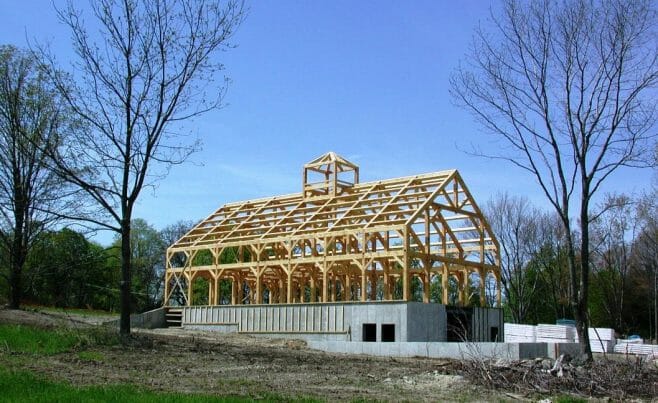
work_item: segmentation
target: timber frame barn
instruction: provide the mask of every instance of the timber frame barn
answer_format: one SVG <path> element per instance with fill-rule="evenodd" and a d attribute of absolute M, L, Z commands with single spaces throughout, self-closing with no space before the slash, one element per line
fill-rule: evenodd
<path fill-rule="evenodd" d="M 449 281 L 452 281 L 452 304 L 467 306 L 471 300 L 471 277 L 479 276 L 479 305 L 500 304 L 501 297 L 498 241 L 458 172 L 451 170 L 359 184 L 359 167 L 330 151 L 303 166 L 303 190 L 299 193 L 226 204 L 203 220 L 167 249 L 166 260 L 164 306 L 195 305 L 194 282 L 203 277 L 208 283 L 208 296 L 202 305 L 234 304 L 277 304 L 392 300 L 449 303 Z M 430 290 L 433 282 L 441 285 L 441 293 L 432 297 Z M 485 299 L 485 287 L 496 289 Z"/>

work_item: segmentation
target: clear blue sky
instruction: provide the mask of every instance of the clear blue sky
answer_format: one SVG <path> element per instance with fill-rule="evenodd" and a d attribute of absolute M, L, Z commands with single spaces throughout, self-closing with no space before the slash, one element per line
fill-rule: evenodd
<path fill-rule="evenodd" d="M 469 156 L 458 149 L 468 149 L 471 143 L 487 147 L 489 136 L 481 131 L 467 112 L 452 105 L 448 92 L 450 75 L 466 51 L 474 28 L 489 16 L 489 1 L 263 1 L 251 1 L 249 15 L 232 41 L 239 47 L 221 55 L 226 66 L 226 73 L 232 80 L 226 99 L 227 107 L 186 124 L 203 139 L 203 151 L 193 156 L 188 164 L 176 167 L 155 189 L 145 189 L 134 214 L 158 228 L 182 219 L 198 221 L 226 202 L 301 191 L 301 165 L 328 151 L 334 151 L 360 165 L 362 181 L 373 180 L 457 168 L 481 205 L 498 190 L 525 195 L 538 205 L 548 208 L 533 179 L 525 173 L 501 161 L 489 161 Z M 50 2 L 41 0 L 0 1 L 0 43 L 25 46 L 28 40 L 50 41 L 63 62 L 70 56 L 68 31 L 58 22 Z M 612 177 L 605 191 L 640 192 L 650 184 L 652 172 L 646 170 L 620 173 Z M 109 235 L 96 238 L 105 244 L 111 239 Z"/>

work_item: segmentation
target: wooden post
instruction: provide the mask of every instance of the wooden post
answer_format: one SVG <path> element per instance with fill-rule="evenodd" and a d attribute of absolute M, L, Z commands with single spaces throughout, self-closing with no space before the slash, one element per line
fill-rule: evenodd
<path fill-rule="evenodd" d="M 495 278 L 496 282 L 496 287 L 497 293 L 496 298 L 497 308 L 501 308 L 502 301 L 502 297 L 500 271 L 500 252 L 497 252 L 495 257 L 496 265 L 497 269 L 498 267 L 498 271 L 494 273 Z"/>
<path fill-rule="evenodd" d="M 321 270 L 323 270 L 322 275 L 323 275 L 322 286 L 322 302 L 328 302 L 328 269 L 325 264 L 325 267 Z"/>
<path fill-rule="evenodd" d="M 365 302 L 366 300 L 367 294 L 366 296 L 367 288 L 367 278 L 365 266 L 364 264 L 361 268 L 361 289 L 360 296 L 361 302 Z"/>
<path fill-rule="evenodd" d="M 317 292 L 316 288 L 316 284 L 314 275 L 312 275 L 309 280 L 310 290 L 310 301 L 311 303 L 315 303 L 317 302 L 317 298 L 316 293 Z"/>
<path fill-rule="evenodd" d="M 423 283 L 423 302 L 425 303 L 429 303 L 430 301 L 430 295 L 431 275 L 427 270 L 423 275 L 422 281 Z"/>
<path fill-rule="evenodd" d="M 255 303 L 257 304 L 261 304 L 263 303 L 262 296 L 263 292 L 262 291 L 262 273 L 258 273 L 256 276 L 256 282 L 255 280 L 256 285 L 255 290 Z"/>
<path fill-rule="evenodd" d="M 403 271 L 403 301 L 410 301 L 410 275 L 409 271 L 410 267 L 409 246 L 409 239 L 408 228 L 405 227 L 403 234 L 404 238 L 403 243 L 404 258 L 403 260 L 404 264 Z"/>
<path fill-rule="evenodd" d="M 442 268 L 442 304 L 447 305 L 448 305 L 449 299 L 449 276 L 448 263 L 443 263 Z"/>
<path fill-rule="evenodd" d="M 214 280 L 212 279 L 207 279 L 208 287 L 208 305 L 213 305 L 214 297 L 214 289 L 213 291 Z"/>
<path fill-rule="evenodd" d="M 285 283 L 283 279 L 280 279 L 279 282 L 279 303 L 283 304 L 287 303 L 286 296 Z"/>
<path fill-rule="evenodd" d="M 287 298 L 287 303 L 293 303 L 293 288 L 292 290 L 293 285 L 292 278 L 292 272 L 288 270 L 287 277 L 287 294 L 286 292 Z"/>
<path fill-rule="evenodd" d="M 431 271 L 432 261 L 430 257 L 431 255 L 431 248 L 430 225 L 430 214 L 429 207 L 425 210 L 424 219 L 424 240 L 425 244 L 423 249 L 425 255 L 423 258 L 424 279 L 423 298 L 423 302 L 428 303 L 430 302 Z"/>
<path fill-rule="evenodd" d="M 194 277 L 194 275 L 192 274 L 186 274 L 187 282 L 187 305 L 190 306 L 192 305 L 192 285 Z"/>
<path fill-rule="evenodd" d="M 377 299 L 377 287 L 378 277 L 376 269 L 376 263 L 372 263 L 371 265 L 370 278 L 370 286 L 371 284 L 370 293 L 370 300 L 372 301 L 376 301 Z"/>
<path fill-rule="evenodd" d="M 244 284 L 243 280 L 241 276 L 240 277 L 239 275 L 237 284 L 238 286 L 238 294 L 237 292 L 238 300 L 238 304 L 240 305 L 244 304 Z"/>
<path fill-rule="evenodd" d="M 502 298 L 501 283 L 500 279 L 498 275 L 495 275 L 496 279 L 496 304 L 498 308 L 501 308 L 502 304 Z"/>
<path fill-rule="evenodd" d="M 331 294 L 330 299 L 331 297 L 331 302 L 336 302 L 337 291 L 336 280 L 336 274 L 332 272 L 331 277 Z"/>
<path fill-rule="evenodd" d="M 485 272 L 483 268 L 482 268 L 477 272 L 479 272 L 480 280 L 480 306 L 485 308 L 486 304 L 486 298 L 485 294 L 486 290 L 485 285 L 486 280 L 486 276 Z"/>
<path fill-rule="evenodd" d="M 391 300 L 390 274 L 389 273 L 390 268 L 390 264 L 388 260 L 384 260 L 382 263 L 383 267 L 384 297 L 384 300 Z"/>
<path fill-rule="evenodd" d="M 237 305 L 238 303 L 238 286 L 237 281 L 235 277 L 233 277 L 231 281 L 231 304 L 233 305 Z"/>

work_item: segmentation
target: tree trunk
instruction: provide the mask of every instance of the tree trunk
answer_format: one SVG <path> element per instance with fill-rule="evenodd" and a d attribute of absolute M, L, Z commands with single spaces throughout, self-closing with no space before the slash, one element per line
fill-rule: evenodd
<path fill-rule="evenodd" d="M 19 309 L 22 296 L 21 268 L 18 264 L 18 262 L 12 259 L 11 269 L 9 278 L 10 286 L 10 292 L 9 309 Z"/>
<path fill-rule="evenodd" d="M 15 192 L 15 196 L 17 205 L 14 216 L 15 221 L 13 238 L 12 243 L 12 249 L 10 252 L 10 273 L 9 278 L 10 292 L 9 309 L 19 309 L 22 297 L 22 271 L 26 259 L 25 254 L 25 249 L 23 241 L 24 235 L 24 210 L 20 201 L 24 200 L 19 192 Z"/>
<path fill-rule="evenodd" d="M 130 320 L 132 302 L 131 299 L 131 260 L 130 237 L 130 218 L 124 218 L 121 223 L 121 275 L 120 292 L 121 304 L 120 329 L 119 333 L 122 338 L 129 336 L 131 331 Z"/>
<path fill-rule="evenodd" d="M 576 323 L 577 330 L 582 358 L 587 361 L 591 361 L 593 358 L 589 340 L 589 321 L 587 304 L 589 287 L 589 264 L 590 260 L 589 245 L 589 222 L 588 207 L 589 201 L 584 196 L 581 202 L 580 221 L 581 238 L 580 263 L 577 267 L 577 277 L 578 285 L 576 294 L 572 296 L 572 307 Z M 584 189 L 584 191 L 589 191 L 589 189 Z"/>

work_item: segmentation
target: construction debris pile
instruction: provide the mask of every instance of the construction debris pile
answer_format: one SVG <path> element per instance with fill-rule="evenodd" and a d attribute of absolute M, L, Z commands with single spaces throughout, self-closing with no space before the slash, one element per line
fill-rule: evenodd
<path fill-rule="evenodd" d="M 569 356 L 562 355 L 557 360 L 538 358 L 534 360 L 527 360 L 511 362 L 500 360 L 462 360 L 460 373 L 474 383 L 506 392 L 516 398 L 520 398 L 510 393 L 520 394 L 524 397 L 531 397 L 537 394 L 571 394 L 590 397 L 604 397 L 621 400 L 643 398 L 651 399 L 658 395 L 658 362 L 651 357 L 629 356 L 619 359 L 602 359 L 583 365 L 575 365 Z"/>

